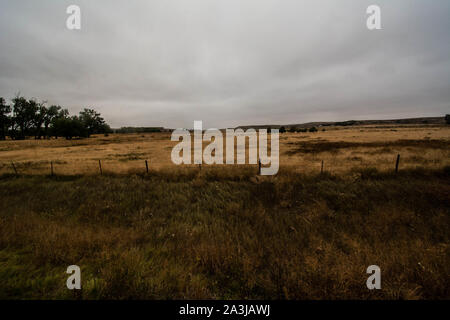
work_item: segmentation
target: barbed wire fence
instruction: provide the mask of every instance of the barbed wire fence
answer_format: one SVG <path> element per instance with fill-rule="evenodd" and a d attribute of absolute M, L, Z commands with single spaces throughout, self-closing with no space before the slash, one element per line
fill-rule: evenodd
<path fill-rule="evenodd" d="M 0 168 L 1 169 L 0 174 L 13 174 L 17 176 L 30 174 L 33 168 L 24 169 L 22 168 L 28 164 L 16 161 L 2 162 Z M 105 168 L 105 160 L 99 159 L 97 160 L 91 160 L 91 164 L 97 162 L 97 165 L 84 166 L 91 169 L 87 171 L 69 172 L 73 175 L 94 174 L 102 175 L 108 173 L 124 173 L 119 170 L 114 171 L 114 167 Z M 45 166 L 39 166 L 34 168 L 35 172 L 44 173 L 48 169 L 48 175 L 53 176 L 58 175 L 56 168 L 68 163 L 66 161 L 50 160 L 48 161 L 41 161 L 41 164 L 45 164 Z M 141 166 L 128 167 L 128 172 L 143 174 L 148 174 L 152 172 L 152 168 L 148 159 L 144 159 Z M 395 161 L 393 167 L 393 172 L 397 174 L 399 172 L 400 162 L 400 154 L 396 154 Z M 323 159 L 318 162 L 321 176 L 326 173 L 326 163 Z M 256 175 L 261 175 L 261 167 L 262 169 L 261 159 L 258 159 L 257 164 L 251 166 L 256 167 L 255 172 Z M 191 168 L 194 170 L 202 170 L 202 165 L 191 165 L 184 166 L 184 168 Z M 61 173 L 60 175 L 67 175 Z"/>

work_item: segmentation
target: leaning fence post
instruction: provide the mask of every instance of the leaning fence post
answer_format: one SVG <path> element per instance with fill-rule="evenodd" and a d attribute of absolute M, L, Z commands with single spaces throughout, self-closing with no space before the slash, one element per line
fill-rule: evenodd
<path fill-rule="evenodd" d="M 13 162 L 11 160 L 11 163 L 16 175 L 18 175 L 17 169 L 16 168 Z"/>
<path fill-rule="evenodd" d="M 55 175 L 54 174 L 53 167 L 53 162 L 52 161 L 50 162 L 51 168 L 51 176 Z"/>
<path fill-rule="evenodd" d="M 322 160 L 321 165 L 321 174 L 323 174 L 324 162 L 324 160 Z"/>
<path fill-rule="evenodd" d="M 395 170 L 395 173 L 399 172 L 398 171 L 400 156 L 400 154 L 397 155 Z"/>
<path fill-rule="evenodd" d="M 101 161 L 99 158 L 98 163 L 99 161 L 99 167 L 100 173 L 102 176 L 102 170 Z"/>
<path fill-rule="evenodd" d="M 149 172 L 148 166 L 148 162 L 149 161 L 145 160 L 146 170 L 147 175 Z"/>
<path fill-rule="evenodd" d="M 262 159 L 258 158 L 258 175 L 261 175 L 261 160 Z"/>

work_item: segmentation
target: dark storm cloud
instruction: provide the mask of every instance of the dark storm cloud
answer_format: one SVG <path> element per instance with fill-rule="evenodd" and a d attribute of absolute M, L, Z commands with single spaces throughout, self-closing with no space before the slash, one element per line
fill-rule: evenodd
<path fill-rule="evenodd" d="M 74 113 L 86 106 L 97 108 L 114 127 L 125 125 L 162 125 L 170 127 L 191 127 L 194 120 L 204 120 L 206 126 L 224 127 L 244 124 L 293 123 L 320 120 L 338 120 L 442 115 L 450 110 L 450 43 L 448 39 L 450 4 L 447 0 L 424 1 L 398 0 L 394 1 L 330 0 L 309 1 L 289 0 L 227 0 L 89 1 L 45 1 L 3 0 L 0 4 L 0 96 L 12 97 L 16 92 L 66 106 Z M 366 7 L 373 2 L 381 6 L 383 30 L 369 31 L 366 27 Z M 65 28 L 66 8 L 71 4 L 80 5 L 82 12 L 82 30 L 70 31 Z"/>

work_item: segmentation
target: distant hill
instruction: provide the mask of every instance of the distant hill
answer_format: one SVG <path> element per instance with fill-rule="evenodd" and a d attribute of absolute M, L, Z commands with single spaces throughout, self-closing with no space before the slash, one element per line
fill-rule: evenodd
<path fill-rule="evenodd" d="M 294 128 L 299 129 L 308 129 L 314 127 L 341 126 L 373 125 L 380 125 L 413 124 L 437 124 L 441 125 L 446 123 L 445 117 L 421 117 L 419 118 L 393 119 L 385 120 L 352 120 L 337 122 L 311 122 L 295 124 L 271 125 L 273 124 L 263 125 L 253 125 L 239 126 L 235 128 L 249 129 L 247 128 L 260 129 L 268 129 L 272 128 L 277 129 L 284 127 L 288 129 Z M 111 129 L 115 133 L 138 133 L 161 132 L 172 132 L 174 129 L 162 127 L 122 127 L 120 128 Z"/>
<path fill-rule="evenodd" d="M 118 128 L 112 129 L 113 133 L 143 133 L 160 132 L 164 132 L 169 130 L 163 127 L 120 127 L 122 128 Z"/>
<path fill-rule="evenodd" d="M 337 122 L 312 122 L 295 124 L 277 125 L 258 125 L 238 126 L 237 128 L 247 129 L 248 128 L 260 129 L 281 128 L 283 125 L 286 129 L 293 128 L 309 128 L 313 127 L 336 126 L 344 126 L 367 125 L 384 125 L 389 124 L 393 125 L 398 124 L 445 124 L 445 117 L 421 117 L 419 118 L 393 119 L 387 120 L 352 120 Z"/>

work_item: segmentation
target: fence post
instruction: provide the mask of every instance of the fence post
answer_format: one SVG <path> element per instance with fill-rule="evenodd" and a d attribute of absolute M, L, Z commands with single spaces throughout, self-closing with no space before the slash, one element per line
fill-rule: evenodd
<path fill-rule="evenodd" d="M 98 162 L 99 162 L 99 167 L 100 173 L 102 176 L 102 170 L 101 161 L 100 158 Z"/>
<path fill-rule="evenodd" d="M 145 160 L 146 170 L 147 175 L 149 172 L 148 166 L 148 162 L 149 161 Z"/>
<path fill-rule="evenodd" d="M 261 175 L 261 160 L 262 159 L 258 158 L 258 175 Z"/>
<path fill-rule="evenodd" d="M 55 175 L 54 174 L 53 167 L 53 162 L 52 161 L 50 162 L 51 168 L 51 176 Z"/>
<path fill-rule="evenodd" d="M 395 173 L 399 172 L 398 171 L 399 164 L 400 158 L 400 154 L 397 155 L 395 170 Z"/>
<path fill-rule="evenodd" d="M 321 165 L 321 174 L 323 174 L 324 162 L 324 160 L 322 160 Z"/>
<path fill-rule="evenodd" d="M 11 160 L 11 163 L 16 175 L 18 175 L 17 169 L 16 168 L 13 162 Z"/>

